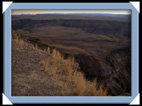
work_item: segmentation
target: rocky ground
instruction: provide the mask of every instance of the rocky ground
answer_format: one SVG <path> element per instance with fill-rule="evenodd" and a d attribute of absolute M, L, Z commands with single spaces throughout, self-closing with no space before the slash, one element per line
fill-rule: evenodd
<path fill-rule="evenodd" d="M 68 62 L 68 60 L 65 60 L 61 58 L 58 60 L 55 58 L 57 57 L 52 54 L 46 52 L 48 51 L 38 49 L 35 45 L 35 48 L 33 45 L 22 40 L 13 39 L 12 42 L 12 96 L 76 96 L 80 95 L 85 96 L 105 96 L 107 93 L 107 89 L 101 86 L 96 89 L 96 80 L 92 82 L 88 81 L 83 77 L 83 73 L 79 72 L 78 73 L 74 65 L 77 63 L 73 63 L 74 62 L 72 61 Z M 60 57 L 62 56 L 57 56 Z"/>
<path fill-rule="evenodd" d="M 37 95 L 54 95 L 50 93 L 52 92 L 51 86 L 52 82 L 51 81 L 51 77 L 48 77 L 48 74 L 45 74 L 42 70 L 39 64 L 40 61 L 46 59 L 44 58 L 48 58 L 50 56 L 46 53 L 41 51 L 40 52 L 36 50 L 32 49 L 30 44 L 27 44 L 30 46 L 19 47 L 21 46 L 17 45 L 15 41 L 12 41 L 12 95 L 15 96 Z M 46 87 L 46 90 L 42 89 Z"/>

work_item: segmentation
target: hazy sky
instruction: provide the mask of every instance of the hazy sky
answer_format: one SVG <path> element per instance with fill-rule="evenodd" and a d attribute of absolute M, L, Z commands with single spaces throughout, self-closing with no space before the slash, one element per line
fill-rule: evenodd
<path fill-rule="evenodd" d="M 98 13 L 113 14 L 131 14 L 131 11 L 129 10 L 12 10 L 11 14 L 12 12 L 12 15 L 27 14 L 55 14 L 59 13 L 60 14 L 75 13 L 91 13 L 89 14 Z"/>

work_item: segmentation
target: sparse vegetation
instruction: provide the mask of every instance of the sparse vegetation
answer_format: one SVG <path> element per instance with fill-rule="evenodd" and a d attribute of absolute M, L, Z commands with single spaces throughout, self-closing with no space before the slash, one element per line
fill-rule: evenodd
<path fill-rule="evenodd" d="M 112 51 L 127 47 L 131 47 L 131 36 L 130 25 L 131 27 L 130 17 L 125 19 L 121 18 L 103 17 L 101 16 L 97 18 L 93 16 L 84 18 L 82 16 L 76 15 L 75 17 L 70 15 L 62 16 L 55 15 L 58 17 L 48 15 L 45 17 L 38 15 L 33 16 L 27 15 L 23 17 L 23 15 L 19 15 L 15 16 L 12 16 L 12 66 L 13 70 L 12 71 L 12 95 L 21 96 L 59 96 L 63 95 L 68 96 L 72 95 L 77 96 L 87 96 L 124 95 L 127 91 L 127 93 L 131 94 L 131 64 L 126 64 L 131 61 L 130 59 L 131 55 L 127 55 L 132 51 L 125 52 L 126 48 L 124 51 L 124 54 L 117 53 L 117 56 L 111 55 L 108 60 L 106 57 L 113 52 Z M 97 77 L 98 80 L 90 81 L 86 79 L 89 75 L 91 79 Z"/>
<path fill-rule="evenodd" d="M 48 46 L 48 48 L 43 50 L 43 52 L 48 54 L 49 56 L 49 58 L 45 60 L 41 60 L 39 63 L 39 64 L 42 68 L 42 71 L 46 73 L 45 74 L 49 75 L 54 82 L 53 84 L 54 90 L 60 92 L 60 95 L 65 95 L 82 96 L 106 96 L 108 91 L 101 86 L 97 89 L 96 87 L 97 83 L 96 80 L 92 82 L 87 81 L 85 78 L 83 73 L 77 71 L 77 67 L 76 69 L 72 68 L 74 67 L 74 63 L 75 61 L 73 56 L 70 56 L 66 59 L 64 59 L 60 52 L 54 48 L 51 54 L 50 49 Z M 40 52 L 39 48 L 37 44 L 35 46 L 32 44 L 28 44 L 28 42 L 23 40 L 23 39 L 16 37 L 14 37 L 14 39 L 17 45 L 18 45 L 21 47 L 29 45 L 32 45 L 28 47 L 30 47 L 39 52 Z M 35 74 L 34 72 L 34 78 L 35 76 L 36 78 Z M 33 79 L 33 76 L 32 77 Z"/>
<path fill-rule="evenodd" d="M 44 66 L 45 65 L 45 61 L 40 61 L 40 66 Z"/>
<path fill-rule="evenodd" d="M 54 89 L 60 91 L 62 95 L 67 95 L 84 96 L 106 96 L 107 94 L 107 90 L 104 90 L 101 85 L 98 90 L 96 87 L 97 83 L 96 80 L 92 82 L 88 82 L 85 78 L 83 73 L 79 72 L 81 74 L 77 75 L 78 74 L 77 70 L 75 70 L 73 69 L 74 63 L 74 57 L 70 57 L 66 59 L 62 60 L 61 56 L 62 57 L 60 52 L 55 49 L 54 49 L 51 55 L 51 56 L 50 60 L 46 61 L 43 61 L 43 59 L 40 63 L 40 66 L 43 66 L 45 72 L 47 72 L 47 70 L 49 70 L 47 74 L 49 74 L 52 78 L 52 80 L 55 80 L 54 85 Z M 59 65 L 56 63 L 61 64 L 59 69 Z M 69 89 L 74 88 L 71 90 Z M 48 49 L 50 49 L 49 46 Z M 64 90 L 66 89 L 67 91 Z"/>
<path fill-rule="evenodd" d="M 50 48 L 48 46 L 47 51 L 47 53 L 50 54 Z"/>

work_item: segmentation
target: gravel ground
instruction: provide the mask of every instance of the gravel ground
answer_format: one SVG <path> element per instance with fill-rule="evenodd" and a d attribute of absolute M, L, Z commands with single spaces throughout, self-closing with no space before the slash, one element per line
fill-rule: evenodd
<path fill-rule="evenodd" d="M 41 60 L 45 60 L 49 58 L 49 55 L 46 53 L 45 52 L 33 49 L 29 43 L 28 45 L 30 46 L 26 46 L 20 47 L 20 45 L 16 44 L 16 41 L 14 40 L 12 40 L 12 96 L 42 96 L 47 95 L 49 96 L 54 95 L 53 90 L 53 83 L 52 77 L 47 74 L 46 74 L 43 72 L 41 67 L 39 63 Z"/>

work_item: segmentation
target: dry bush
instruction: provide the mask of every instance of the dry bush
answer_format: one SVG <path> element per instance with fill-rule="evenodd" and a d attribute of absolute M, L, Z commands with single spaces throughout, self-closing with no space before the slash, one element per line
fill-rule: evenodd
<path fill-rule="evenodd" d="M 83 73 L 82 72 L 79 76 L 76 68 L 75 70 L 73 69 L 74 63 L 74 57 L 70 57 L 67 59 L 62 59 L 61 53 L 55 49 L 52 52 L 50 62 L 49 59 L 45 62 L 46 61 L 41 61 L 40 64 L 40 66 L 44 66 L 44 72 L 47 72 L 47 67 L 48 69 L 48 73 L 52 78 L 53 82 L 54 80 L 54 85 L 53 85 L 55 90 L 59 92 L 60 92 L 61 95 L 68 95 L 85 96 L 106 96 L 107 94 L 107 89 L 103 89 L 102 85 L 101 87 L 100 85 L 98 89 L 97 88 L 97 83 L 96 79 L 92 82 L 88 82 L 85 78 Z M 47 53 L 49 53 L 50 50 L 47 49 Z M 63 62 L 58 62 L 58 61 L 62 61 Z M 49 65 L 49 69 L 48 67 Z M 58 65 L 59 64 L 61 65 Z"/>
<path fill-rule="evenodd" d="M 73 68 L 74 64 L 74 57 L 71 56 L 67 58 L 66 61 L 66 65 L 71 65 Z"/>
<path fill-rule="evenodd" d="M 55 57 L 56 56 L 56 52 L 57 52 L 55 48 L 52 52 L 52 57 Z"/>
<path fill-rule="evenodd" d="M 48 46 L 47 51 L 47 53 L 50 54 L 50 48 Z"/>
<path fill-rule="evenodd" d="M 34 45 L 33 44 L 29 45 L 31 46 L 31 48 L 35 49 Z"/>
<path fill-rule="evenodd" d="M 101 84 L 99 88 L 97 91 L 97 96 L 106 96 L 107 94 L 107 88 L 103 89 L 103 86 Z"/>
<path fill-rule="evenodd" d="M 56 65 L 57 61 L 58 61 L 56 57 L 55 57 L 51 59 L 50 62 L 51 65 Z"/>
<path fill-rule="evenodd" d="M 62 59 L 62 56 L 60 52 L 58 51 L 56 52 L 56 56 L 58 59 Z"/>
<path fill-rule="evenodd" d="M 18 45 L 20 45 L 21 49 L 23 49 L 24 41 L 23 39 L 18 39 Z"/>
<path fill-rule="evenodd" d="M 52 77 L 56 77 L 57 68 L 55 67 L 54 67 L 50 69 L 49 73 Z"/>
<path fill-rule="evenodd" d="M 83 74 L 81 75 L 76 77 L 74 81 L 75 81 L 75 85 L 74 94 L 78 96 L 82 96 L 86 95 L 87 86 L 86 85 L 86 81 Z"/>
<path fill-rule="evenodd" d="M 64 60 L 64 65 L 67 66 L 71 65 L 71 63 L 69 59 L 65 59 L 67 60 Z"/>
<path fill-rule="evenodd" d="M 103 86 L 101 84 L 97 89 L 97 79 L 96 79 L 92 82 L 91 82 L 90 86 L 91 85 L 90 89 L 88 89 L 88 95 L 91 96 L 106 96 L 107 94 L 107 88 L 103 88 Z"/>
<path fill-rule="evenodd" d="M 70 80 L 72 76 L 73 71 L 72 67 L 68 65 L 67 68 L 66 72 L 67 70 L 67 79 Z"/>
<path fill-rule="evenodd" d="M 44 64 L 43 69 L 44 72 L 47 72 L 48 65 L 49 63 L 49 59 L 48 59 L 42 64 Z"/>
<path fill-rule="evenodd" d="M 56 80 L 54 83 L 54 88 L 57 89 L 62 89 L 64 85 L 62 81 L 60 81 Z"/>
<path fill-rule="evenodd" d="M 24 43 L 25 43 L 23 39 L 17 37 L 15 40 L 17 45 L 20 45 L 18 46 L 23 47 Z"/>
<path fill-rule="evenodd" d="M 17 46 L 19 42 L 18 39 L 15 39 Z"/>
<path fill-rule="evenodd" d="M 96 91 L 96 87 L 97 85 L 96 78 L 91 84 L 90 90 L 89 88 L 88 91 L 88 95 L 91 96 L 96 96 L 97 95 Z"/>
<path fill-rule="evenodd" d="M 24 44 L 26 45 L 24 46 L 28 46 L 28 44 L 26 40 Z"/>
<path fill-rule="evenodd" d="M 73 68 L 74 64 L 74 57 L 72 57 L 71 60 L 71 65 Z"/>
<path fill-rule="evenodd" d="M 12 30 L 12 39 L 18 39 L 17 34 L 16 32 Z"/>
<path fill-rule="evenodd" d="M 40 61 L 40 66 L 44 66 L 45 65 L 45 61 L 41 60 L 43 61 Z"/>
<path fill-rule="evenodd" d="M 31 44 L 31 47 L 35 50 L 40 50 L 38 46 L 38 44 L 33 45 L 35 44 Z"/>
<path fill-rule="evenodd" d="M 38 50 L 38 45 L 36 43 L 35 48 L 35 50 Z"/>
<path fill-rule="evenodd" d="M 43 52 L 46 52 L 48 50 L 44 49 Z"/>
<path fill-rule="evenodd" d="M 17 39 L 17 35 L 16 34 L 12 34 L 12 39 Z"/>

